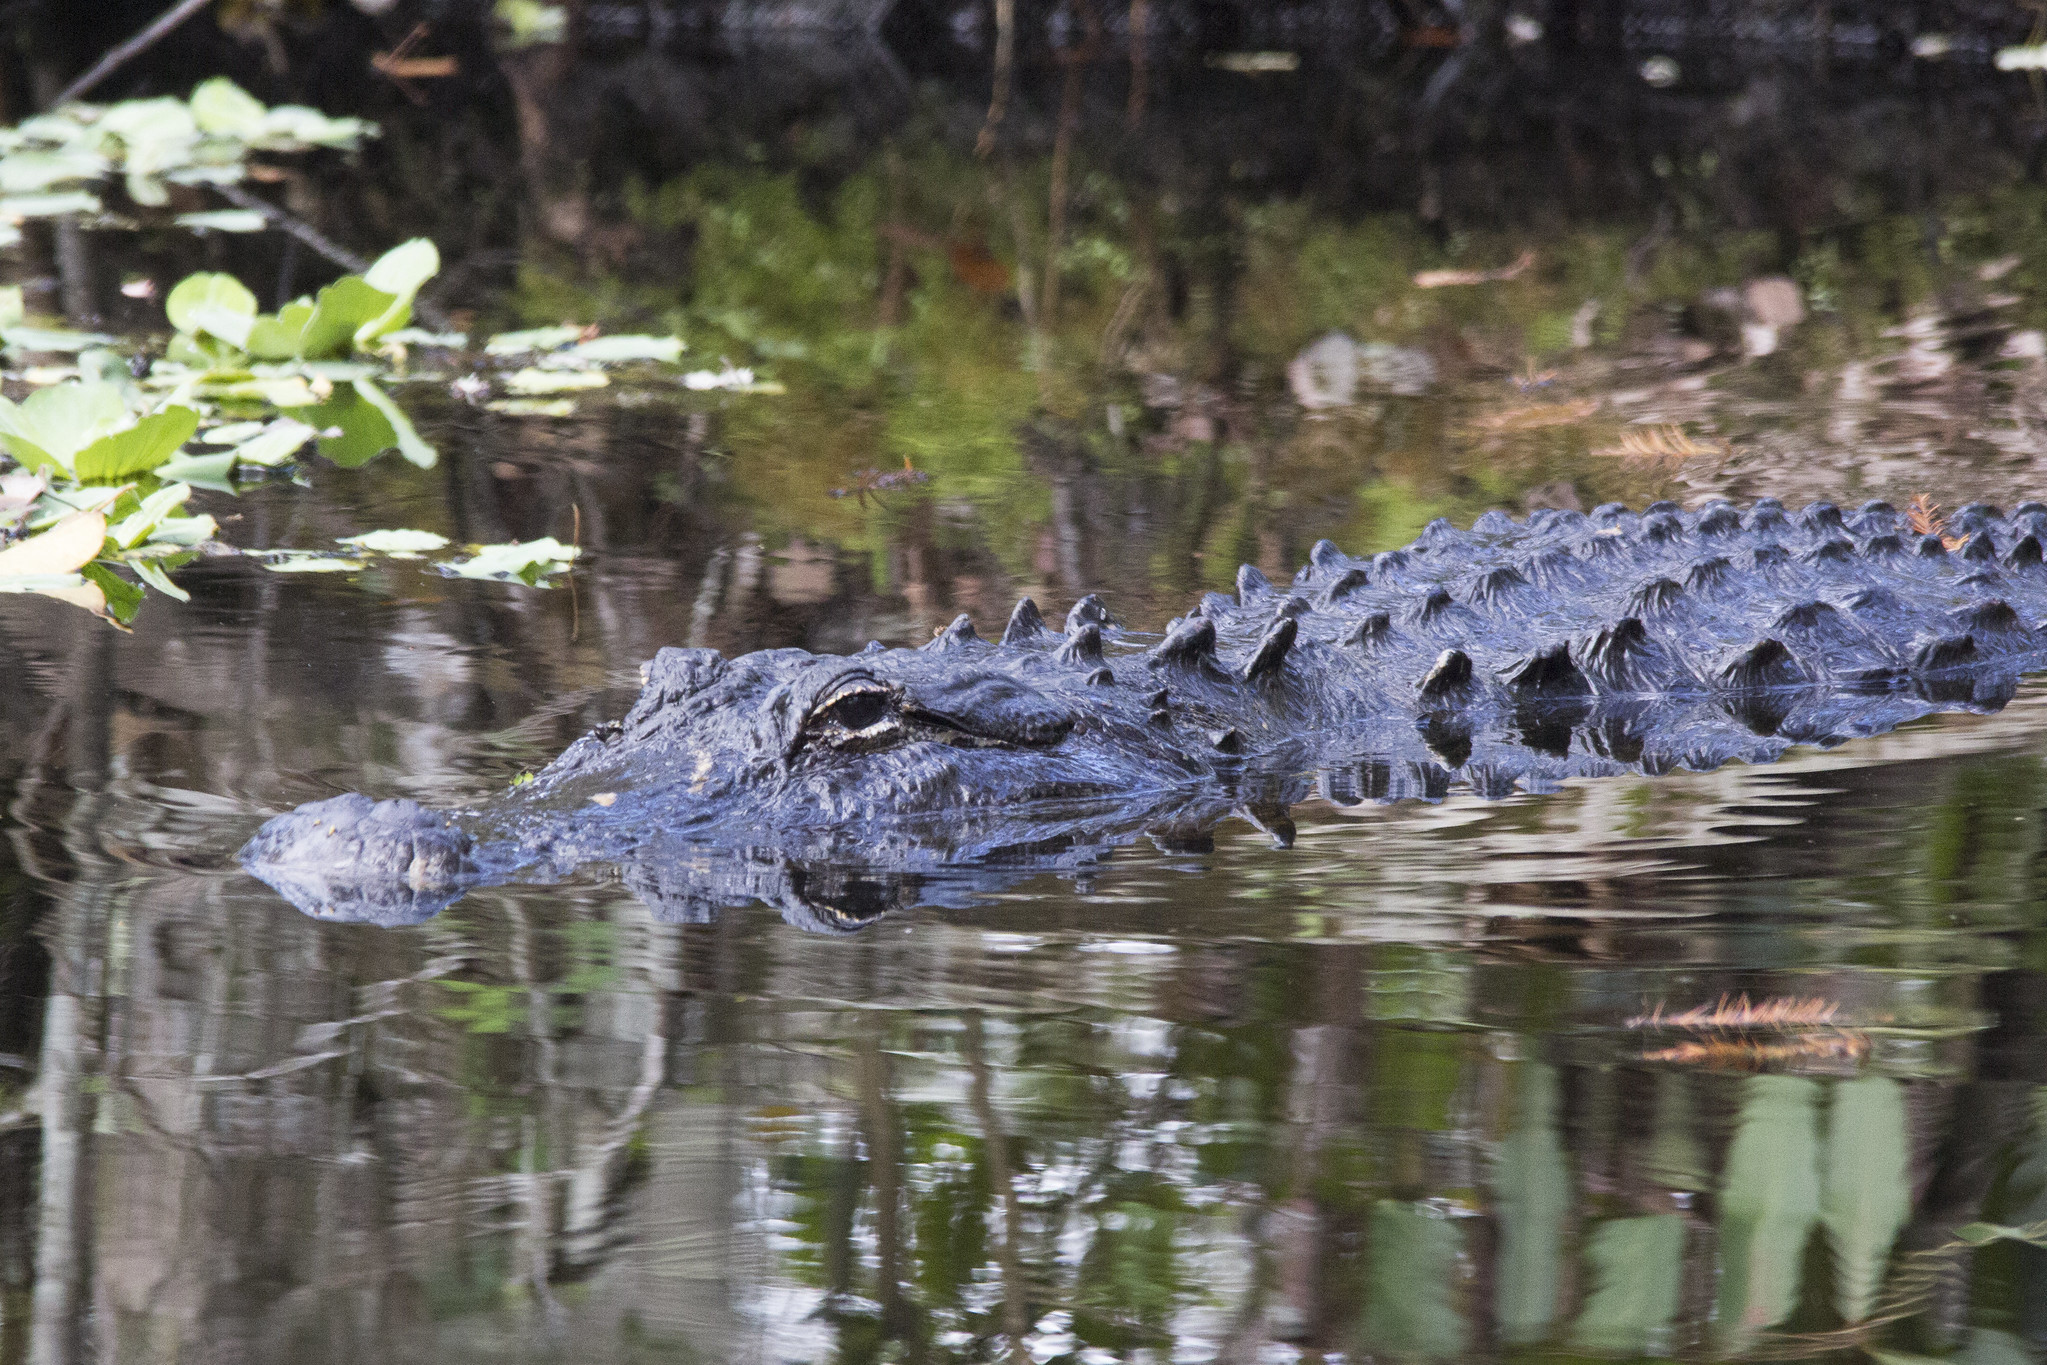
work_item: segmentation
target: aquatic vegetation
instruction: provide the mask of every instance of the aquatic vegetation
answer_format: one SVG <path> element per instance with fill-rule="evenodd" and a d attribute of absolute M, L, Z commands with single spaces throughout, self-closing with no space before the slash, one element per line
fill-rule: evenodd
<path fill-rule="evenodd" d="M 353 150 L 376 131 L 364 119 L 331 117 L 302 105 L 267 106 L 223 76 L 199 83 L 187 99 L 166 96 L 102 105 L 71 103 L 0 131 L 0 247 L 18 243 L 23 220 L 75 214 L 99 215 L 98 227 L 133 227 L 138 220 L 105 213 L 101 184 L 118 176 L 130 204 L 144 211 L 163 211 L 172 201 L 172 186 L 229 186 L 245 179 L 251 152 L 300 152 L 318 148 Z M 267 225 L 263 213 L 242 210 L 177 215 L 180 226 L 228 231 L 252 231 Z"/>
<path fill-rule="evenodd" d="M 562 544 L 552 537 L 544 537 L 530 542 L 476 546 L 470 559 L 439 562 L 435 567 L 452 576 L 476 579 L 517 580 L 536 586 L 547 576 L 567 570 L 581 552 L 579 547 Z"/>

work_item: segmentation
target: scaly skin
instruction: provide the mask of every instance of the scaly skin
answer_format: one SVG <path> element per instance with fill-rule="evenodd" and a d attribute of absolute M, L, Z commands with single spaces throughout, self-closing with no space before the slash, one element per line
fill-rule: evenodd
<path fill-rule="evenodd" d="M 311 915 L 399 924 L 427 917 L 478 884 L 555 879 L 590 861 L 610 862 L 662 918 L 699 919 L 719 905 L 763 899 L 809 927 L 849 927 L 903 900 L 953 904 L 994 880 L 1086 866 L 1142 834 L 1173 847 L 1200 847 L 1215 822 L 1234 812 L 1288 842 L 1287 807 L 1317 788 L 1332 801 L 1439 799 L 1460 781 L 1485 798 L 1551 790 L 1563 779 L 1772 761 L 1794 744 L 1833 745 L 1937 710 L 2001 708 L 2024 673 L 2047 668 L 2047 505 L 1961 508 L 1940 536 L 1920 536 L 1886 503 L 1845 514 L 1825 503 L 1791 514 L 1767 498 L 1744 513 L 1727 504 L 1534 513 L 1524 524 L 1492 511 L 1463 533 L 1439 520 L 1407 548 L 1357 560 L 1322 541 L 1287 589 L 1245 566 L 1234 598 L 1212 593 L 1158 637 L 1126 634 L 1090 596 L 1054 631 L 1022 600 L 998 642 L 983 641 L 964 615 L 923 648 L 832 656 L 773 649 L 726 661 L 712 651 L 661 649 L 629 715 L 578 740 L 532 782 L 463 813 L 345 795 L 271 819 L 240 853 L 242 864 Z"/>

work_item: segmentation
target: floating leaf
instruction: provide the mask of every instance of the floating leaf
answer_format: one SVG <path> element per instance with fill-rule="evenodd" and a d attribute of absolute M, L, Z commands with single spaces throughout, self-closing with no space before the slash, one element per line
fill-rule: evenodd
<path fill-rule="evenodd" d="M 96 615 L 107 616 L 107 600 L 101 588 L 81 574 L 0 575 L 0 592 L 31 593 L 53 597 L 83 608 Z"/>
<path fill-rule="evenodd" d="M 195 230 L 207 230 L 237 233 L 252 233 L 264 230 L 268 227 L 268 219 L 262 214 L 252 210 L 228 209 L 185 213 L 177 215 L 174 220 L 177 226 Z"/>
<path fill-rule="evenodd" d="M 442 562 L 437 567 L 452 575 L 479 579 L 521 578 L 531 583 L 539 577 L 565 569 L 581 553 L 577 547 L 563 545 L 550 536 L 529 542 L 480 546 L 469 560 Z"/>
<path fill-rule="evenodd" d="M 252 319 L 258 312 L 257 300 L 251 291 L 232 275 L 215 272 L 200 272 L 188 276 L 172 289 L 165 300 L 166 316 L 172 327 L 181 332 L 194 332 L 204 329 L 201 310 L 215 310 L 245 319 Z M 240 329 L 245 336 L 248 327 L 245 322 Z"/>
<path fill-rule="evenodd" d="M 467 334 L 460 332 L 435 333 L 416 327 L 407 326 L 386 334 L 381 338 L 385 343 L 459 350 L 467 345 Z"/>
<path fill-rule="evenodd" d="M 602 371 L 550 370 L 529 367 L 514 372 L 505 378 L 505 387 L 512 395 L 531 396 L 591 390 L 609 385 L 609 378 Z"/>
<path fill-rule="evenodd" d="M 630 335 L 599 336 L 570 348 L 569 354 L 593 363 L 621 363 L 649 361 L 671 363 L 678 361 L 686 346 L 677 336 Z"/>
<path fill-rule="evenodd" d="M 293 359 L 300 354 L 307 326 L 314 314 L 314 306 L 310 301 L 302 300 L 287 305 L 274 315 L 262 315 L 255 318 L 243 345 L 254 359 L 262 361 L 283 361 Z"/>
<path fill-rule="evenodd" d="M 443 548 L 449 543 L 446 537 L 432 532 L 408 529 L 384 529 L 340 539 L 338 543 L 355 546 L 360 549 L 397 556 L 413 556 Z"/>
<path fill-rule="evenodd" d="M 48 329 L 13 326 L 0 331 L 0 341 L 11 349 L 26 352 L 74 353 L 93 347 L 114 344 L 119 339 L 106 334 L 58 329 Z"/>
<path fill-rule="evenodd" d="M 567 399 L 550 400 L 531 398 L 494 400 L 484 405 L 487 410 L 513 416 L 535 416 L 561 418 L 572 416 L 576 410 L 575 401 Z"/>
<path fill-rule="evenodd" d="M 433 242 L 425 238 L 414 238 L 386 252 L 364 273 L 363 280 L 371 287 L 391 296 L 392 301 L 379 316 L 359 327 L 354 336 L 354 344 L 359 348 L 367 348 L 378 338 L 405 325 L 410 319 L 412 303 L 419 290 L 440 269 L 440 256 Z"/>
<path fill-rule="evenodd" d="M 125 626 L 134 619 L 142 604 L 145 596 L 143 589 L 116 574 L 105 564 L 95 562 L 84 566 L 80 572 L 90 585 L 98 589 L 101 601 L 100 613 L 117 624 Z"/>
<path fill-rule="evenodd" d="M 318 434 L 314 427 L 290 417 L 281 417 L 236 444 L 230 455 L 235 461 L 252 466 L 271 467 L 287 462 L 309 441 Z"/>
<path fill-rule="evenodd" d="M 369 284 L 361 277 L 349 274 L 320 290 L 312 312 L 299 339 L 298 354 L 309 359 L 346 356 L 352 352 L 359 329 L 369 327 L 383 317 L 396 301 L 394 295 Z"/>
<path fill-rule="evenodd" d="M 101 553 L 108 524 L 99 512 L 77 512 L 65 517 L 50 529 L 0 550 L 0 576 L 29 576 L 74 573 Z"/>
<path fill-rule="evenodd" d="M 66 191 L 0 196 L 0 219 L 15 223 L 25 219 L 99 212 L 103 205 L 97 195 L 87 191 Z"/>
<path fill-rule="evenodd" d="M 147 560 L 139 559 L 128 561 L 129 567 L 149 586 L 177 600 L 189 602 L 190 594 L 174 583 L 159 565 Z"/>
<path fill-rule="evenodd" d="M 170 484 L 143 500 L 135 511 L 109 527 L 106 534 L 117 549 L 126 550 L 142 543 L 173 510 L 189 498 L 192 491 L 188 485 Z"/>
<path fill-rule="evenodd" d="M 167 461 L 155 471 L 159 477 L 217 490 L 232 491 L 230 478 L 236 458 L 231 451 L 215 454 L 198 455 L 180 454 Z"/>
<path fill-rule="evenodd" d="M 200 83 L 190 95 L 189 109 L 196 128 L 204 133 L 249 140 L 261 135 L 267 113 L 265 105 L 226 77 L 216 77 Z"/>
<path fill-rule="evenodd" d="M 17 151 L 0 158 L 0 194 L 13 195 L 42 191 L 59 184 L 98 179 L 110 169 L 109 159 L 78 147 L 61 150 L 37 151 Z"/>
<path fill-rule="evenodd" d="M 537 351 L 552 351 L 578 341 L 584 335 L 584 329 L 576 326 L 563 325 L 503 333 L 494 336 L 486 343 L 485 354 L 496 356 L 522 354 Z"/>
<path fill-rule="evenodd" d="M 81 483 L 112 483 L 154 469 L 172 457 L 197 428 L 198 414 L 192 408 L 173 406 L 139 419 L 132 427 L 101 437 L 75 455 L 72 472 Z"/>
<path fill-rule="evenodd" d="M 98 381 L 62 383 L 33 392 L 19 406 L 0 398 L 0 443 L 27 470 L 53 464 L 69 473 L 73 458 L 82 448 L 129 423 L 129 410 L 118 386 Z"/>

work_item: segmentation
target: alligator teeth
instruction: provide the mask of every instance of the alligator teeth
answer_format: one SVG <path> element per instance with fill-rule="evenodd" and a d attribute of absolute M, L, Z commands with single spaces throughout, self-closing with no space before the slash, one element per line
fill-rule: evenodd
<path fill-rule="evenodd" d="M 1027 596 L 1017 600 L 1000 640 L 1004 645 L 1017 646 L 1033 643 L 1046 632 L 1044 620 L 1038 606 L 1032 598 Z"/>
<path fill-rule="evenodd" d="M 1245 665 L 1243 677 L 1246 682 L 1277 675 L 1297 635 L 1298 623 L 1292 616 L 1282 616 L 1268 627 L 1251 659 Z"/>

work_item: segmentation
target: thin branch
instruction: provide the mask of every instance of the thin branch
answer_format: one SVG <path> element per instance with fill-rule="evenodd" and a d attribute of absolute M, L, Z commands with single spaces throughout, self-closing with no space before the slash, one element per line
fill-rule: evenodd
<path fill-rule="evenodd" d="M 78 99 L 127 62 L 147 49 L 206 6 L 211 0 L 182 0 L 129 40 L 111 50 L 92 67 L 62 90 L 50 104 L 53 108 Z"/>

